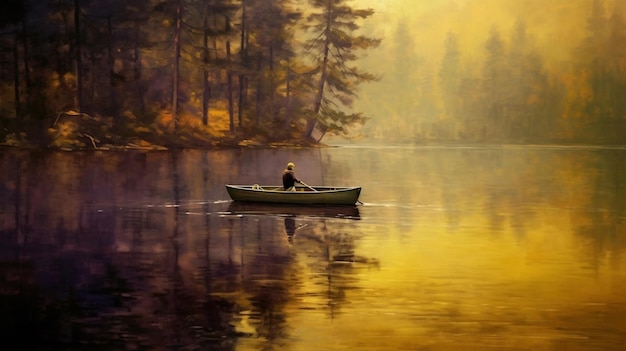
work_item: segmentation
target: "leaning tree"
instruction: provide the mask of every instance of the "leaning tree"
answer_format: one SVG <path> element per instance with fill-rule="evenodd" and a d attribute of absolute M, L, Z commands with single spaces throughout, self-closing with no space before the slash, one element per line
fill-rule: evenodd
<path fill-rule="evenodd" d="M 309 114 L 306 132 L 306 137 L 311 137 L 316 125 L 332 134 L 346 134 L 349 127 L 363 123 L 368 119 L 360 113 L 346 113 L 341 107 L 350 107 L 356 96 L 356 88 L 361 83 L 376 80 L 375 76 L 358 68 L 354 63 L 359 57 L 357 52 L 378 46 L 380 40 L 357 34 L 362 22 L 375 13 L 372 9 L 356 9 L 349 5 L 350 0 L 308 0 L 313 11 L 307 18 L 305 26 L 311 38 L 306 42 L 306 49 L 316 69 L 317 75 L 317 85 L 312 107 Z"/>

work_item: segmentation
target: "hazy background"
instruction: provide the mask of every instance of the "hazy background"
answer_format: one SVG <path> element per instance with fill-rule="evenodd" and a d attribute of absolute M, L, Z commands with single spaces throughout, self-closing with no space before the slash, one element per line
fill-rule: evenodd
<path fill-rule="evenodd" d="M 398 140 L 485 140 L 550 143 L 557 142 L 619 143 L 623 136 L 608 137 L 609 130 L 624 130 L 623 97 L 624 37 L 623 2 L 591 0 L 531 0 L 515 1 L 493 0 L 447 0 L 425 1 L 395 0 L 354 0 L 358 7 L 371 7 L 377 11 L 363 28 L 369 36 L 384 38 L 380 47 L 369 51 L 362 61 L 366 68 L 381 77 L 380 81 L 362 86 L 356 108 L 372 118 L 362 131 L 364 136 Z M 457 44 L 455 72 L 446 76 L 442 73 L 446 51 L 446 39 L 452 34 Z M 504 62 L 500 70 L 496 63 L 497 49 Z M 489 40 L 495 38 L 498 45 L 487 48 Z M 445 79 L 454 84 L 446 93 Z M 487 98 L 490 89 L 501 96 Z M 494 79 L 490 81 L 488 71 L 491 66 Z M 497 113 L 492 105 L 499 105 L 503 108 Z M 498 120 L 504 120 L 503 125 L 498 127 Z"/>

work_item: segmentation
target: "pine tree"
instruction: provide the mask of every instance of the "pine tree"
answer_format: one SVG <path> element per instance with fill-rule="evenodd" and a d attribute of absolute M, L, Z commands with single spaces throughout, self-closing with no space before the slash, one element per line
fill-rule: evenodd
<path fill-rule="evenodd" d="M 244 21 L 247 34 L 242 42 L 245 49 L 245 57 L 253 56 L 256 60 L 254 82 L 256 86 L 255 125 L 259 127 L 262 121 L 272 122 L 279 115 L 280 97 L 278 90 L 284 83 L 288 68 L 284 65 L 295 57 L 295 50 L 293 43 L 294 27 L 302 14 L 293 7 L 292 0 L 259 0 L 251 1 L 247 0 L 246 4 Z"/>
<path fill-rule="evenodd" d="M 509 101 L 508 96 L 511 88 L 507 80 L 508 74 L 506 64 L 506 55 L 505 44 L 501 37 L 500 32 L 495 28 L 493 28 L 485 44 L 486 54 L 483 73 L 484 103 L 483 107 L 485 110 L 484 115 L 486 118 L 484 127 L 486 132 L 484 136 L 490 138 L 497 137 L 501 137 L 501 133 L 507 128 L 507 105 Z"/>
<path fill-rule="evenodd" d="M 445 49 L 444 55 L 439 72 L 439 80 L 441 88 L 445 111 L 447 115 L 454 118 L 459 117 L 457 113 L 458 109 L 458 99 L 460 79 L 460 51 L 458 39 L 455 33 L 449 32 L 444 43 Z"/>
<path fill-rule="evenodd" d="M 357 54 L 358 50 L 364 50 L 373 48 L 379 45 L 380 40 L 354 34 L 360 27 L 361 22 L 375 13 L 372 9 L 354 9 L 348 4 L 350 0 L 309 0 L 313 12 L 308 16 L 306 28 L 311 32 L 311 38 L 307 42 L 307 51 L 316 68 L 318 82 L 312 108 L 308 117 L 308 122 L 305 135 L 310 138 L 317 123 L 321 124 L 322 128 L 333 134 L 346 134 L 350 126 L 364 123 L 368 119 L 360 113 L 345 113 L 340 107 L 350 107 L 357 94 L 356 89 L 360 83 L 369 82 L 377 79 L 374 75 L 351 65 L 358 58 Z"/>

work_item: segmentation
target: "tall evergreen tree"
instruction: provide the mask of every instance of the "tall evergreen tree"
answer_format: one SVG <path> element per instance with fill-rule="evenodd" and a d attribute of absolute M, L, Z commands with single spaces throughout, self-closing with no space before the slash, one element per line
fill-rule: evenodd
<path fill-rule="evenodd" d="M 460 58 L 461 54 L 457 34 L 450 32 L 447 35 L 444 45 L 445 49 L 439 72 L 439 79 L 444 107 L 444 109 L 447 115 L 453 117 L 459 117 L 458 112 L 458 102 L 460 78 Z"/>
<path fill-rule="evenodd" d="M 577 136 L 588 142 L 594 142 L 600 139 L 606 139 L 608 134 L 612 134 L 611 126 L 614 113 L 612 101 L 616 78 L 612 68 L 614 50 L 609 42 L 611 37 L 610 21 L 603 0 L 593 0 L 587 20 L 587 34 L 577 51 L 576 60 L 582 76 L 582 83 L 587 85 L 588 93 L 585 99 L 577 103 L 582 105 L 582 114 L 584 118 L 577 124 Z"/>
<path fill-rule="evenodd" d="M 511 41 L 507 64 L 509 67 L 509 84 L 515 89 L 512 89 L 509 114 L 512 121 L 512 129 L 511 133 L 519 136 L 521 129 L 528 129 L 530 124 L 526 120 L 529 116 L 528 104 L 529 98 L 532 94 L 534 86 L 533 78 L 530 71 L 530 57 L 526 27 L 523 21 L 517 21 Z"/>
<path fill-rule="evenodd" d="M 486 58 L 484 63 L 483 78 L 484 97 L 483 101 L 484 115 L 486 118 L 484 127 L 486 134 L 482 137 L 495 138 L 501 138 L 503 133 L 507 127 L 507 95 L 510 91 L 508 81 L 508 74 L 506 65 L 505 44 L 498 29 L 492 28 L 490 35 L 485 44 Z"/>
<path fill-rule="evenodd" d="M 13 62 L 12 66 L 12 70 L 14 93 L 14 105 L 15 115 L 19 116 L 21 107 L 20 86 L 20 77 L 19 42 L 19 27 L 25 22 L 25 5 L 24 0 L 6 0 L 0 7 L 0 35 L 4 34 L 5 31 L 12 34 L 13 40 L 7 40 L 11 46 L 10 50 Z"/>
<path fill-rule="evenodd" d="M 508 76 L 511 92 L 509 96 L 509 109 L 507 113 L 511 122 L 509 126 L 508 135 L 516 141 L 525 140 L 546 140 L 551 137 L 555 120 L 559 113 L 554 109 L 560 107 L 560 100 L 550 85 L 550 80 L 543 63 L 542 59 L 534 47 L 524 22 L 520 20 L 516 24 L 511 41 L 508 56 Z"/>
<path fill-rule="evenodd" d="M 174 34 L 173 45 L 174 54 L 173 69 L 172 98 L 172 116 L 174 123 L 174 128 L 177 129 L 179 123 L 178 108 L 179 90 L 180 86 L 179 85 L 181 57 L 181 43 L 183 15 L 183 0 L 175 0 Z"/>
<path fill-rule="evenodd" d="M 331 133 L 338 134 L 346 134 L 350 126 L 364 123 L 367 118 L 360 113 L 346 113 L 341 110 L 341 106 L 350 107 L 355 97 L 358 84 L 375 80 L 376 76 L 351 65 L 358 58 L 357 54 L 358 50 L 364 50 L 373 48 L 379 45 L 380 40 L 354 34 L 360 27 L 360 23 L 375 13 L 372 9 L 355 9 L 349 5 L 349 0 L 308 0 L 313 11 L 308 17 L 306 28 L 311 31 L 311 38 L 307 42 L 307 50 L 316 68 L 318 76 L 318 84 L 305 135 L 310 138 L 318 122 Z"/>
<path fill-rule="evenodd" d="M 82 11 L 81 6 L 81 0 L 74 0 L 74 5 L 73 9 L 74 17 L 74 37 L 75 41 L 74 45 L 75 57 L 76 87 L 75 110 L 80 113 L 82 111 L 83 99 L 83 76 L 82 72 L 83 68 L 82 63 L 82 58 L 83 54 L 82 49 L 82 35 L 81 31 L 82 21 L 81 15 Z"/>
<path fill-rule="evenodd" d="M 247 64 L 247 58 L 252 57 L 256 58 L 254 80 L 256 92 L 256 101 L 254 113 L 256 126 L 260 126 L 263 117 L 270 117 L 269 121 L 277 117 L 279 105 L 282 101 L 279 97 L 277 90 L 284 84 L 286 68 L 283 64 L 295 57 L 295 49 L 293 45 L 294 26 L 302 14 L 294 8 L 292 0 L 257 0 L 246 2 L 244 22 L 246 27 L 245 39 L 241 41 L 245 50 L 243 57 Z"/>
<path fill-rule="evenodd" d="M 372 101 L 378 108 L 384 107 L 388 130 L 388 134 L 407 139 L 419 134 L 420 126 L 432 122 L 431 117 L 424 110 L 424 106 L 433 103 L 432 99 L 428 101 L 423 99 L 424 83 L 431 87 L 431 82 L 426 83 L 424 77 L 426 68 L 424 57 L 416 49 L 415 43 L 416 39 L 412 34 L 411 25 L 406 19 L 398 22 L 393 35 L 391 44 L 386 50 L 394 53 L 389 59 L 383 78 L 377 85 L 383 87 L 381 98 Z"/>
<path fill-rule="evenodd" d="M 626 45 L 626 21 L 625 17 L 626 3 L 618 1 L 615 5 L 614 11 L 610 19 L 608 45 L 609 51 L 608 55 L 609 61 L 609 69 L 612 74 L 613 82 L 610 101 L 612 106 L 611 111 L 610 134 L 613 136 L 611 142 L 618 143 L 626 139 Z"/>
<path fill-rule="evenodd" d="M 199 75 L 202 79 L 202 122 L 205 126 L 209 124 L 209 106 L 212 93 L 212 86 L 218 84 L 211 76 L 218 77 L 221 70 L 226 70 L 229 77 L 233 74 L 233 66 L 230 53 L 230 37 L 234 32 L 233 17 L 239 7 L 230 0 L 220 0 L 202 1 L 196 0 L 196 7 L 200 16 L 197 20 L 197 32 L 201 35 L 197 40 L 201 45 L 195 45 L 199 53 L 198 58 L 203 73 Z M 234 130 L 232 113 L 233 109 L 232 94 L 232 83 L 228 83 L 226 95 L 229 97 L 228 106 L 230 113 L 231 132 L 235 131 Z M 218 42 L 224 42 L 223 49 L 218 48 Z"/>

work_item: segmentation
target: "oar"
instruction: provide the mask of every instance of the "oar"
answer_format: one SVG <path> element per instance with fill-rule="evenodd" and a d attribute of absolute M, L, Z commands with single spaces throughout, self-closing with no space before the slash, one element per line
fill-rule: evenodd
<path fill-rule="evenodd" d="M 316 192 L 318 191 L 305 183 L 301 181 L 300 182 L 301 184 L 307 187 L 311 190 L 315 192 Z"/>

